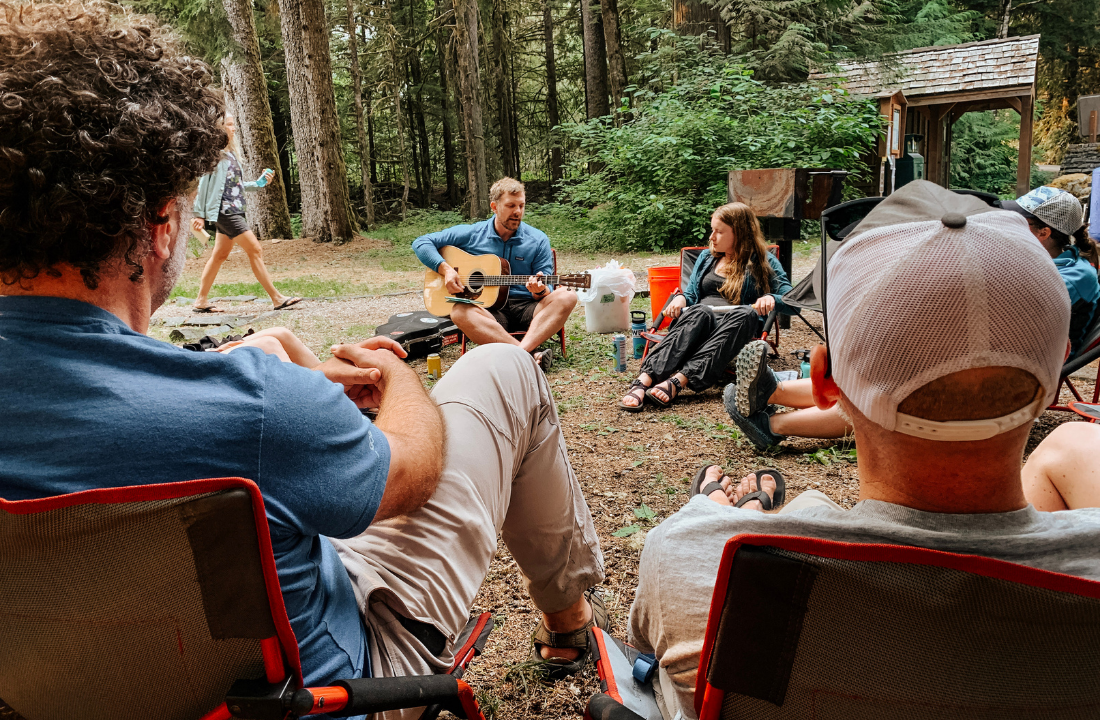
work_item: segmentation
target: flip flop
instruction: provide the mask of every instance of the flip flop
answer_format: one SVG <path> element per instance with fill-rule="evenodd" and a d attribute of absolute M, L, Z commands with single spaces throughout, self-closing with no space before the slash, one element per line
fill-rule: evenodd
<path fill-rule="evenodd" d="M 689 499 L 698 494 L 709 496 L 713 491 L 725 491 L 720 482 L 711 482 L 704 486 L 701 485 L 705 480 L 707 470 L 711 467 L 716 467 L 717 465 L 713 463 L 705 463 L 697 472 L 689 490 Z M 720 477 L 728 477 L 725 473 Z"/>
<path fill-rule="evenodd" d="M 225 311 L 213 305 L 209 305 L 201 307 L 192 306 L 192 313 L 221 313 L 225 312 Z"/>
<path fill-rule="evenodd" d="M 734 507 L 740 507 L 753 500 L 759 500 L 766 512 L 779 507 L 785 502 L 785 480 L 780 471 L 770 468 L 753 471 L 759 488 L 762 476 L 766 474 L 772 476 L 776 483 L 776 487 L 773 496 L 769 497 L 767 492 L 760 490 L 749 493 L 741 498 L 735 503 Z"/>
<path fill-rule="evenodd" d="M 299 297 L 293 297 L 286 300 L 282 303 L 278 305 L 273 308 L 275 310 L 279 310 L 288 308 L 293 305 L 297 304 L 301 302 L 303 298 Z"/>
<path fill-rule="evenodd" d="M 532 637 L 532 650 L 531 659 L 541 663 L 546 670 L 549 678 L 553 680 L 559 680 L 579 672 L 591 657 L 591 649 L 588 628 L 597 627 L 607 632 L 610 628 L 610 618 L 603 601 L 602 596 L 597 588 L 591 588 L 583 593 L 593 610 L 593 618 L 583 627 L 571 632 L 559 633 L 548 630 L 541 618 Z M 569 662 L 559 659 L 544 659 L 539 650 L 540 646 L 562 649 L 569 648 L 584 650 L 576 660 Z"/>

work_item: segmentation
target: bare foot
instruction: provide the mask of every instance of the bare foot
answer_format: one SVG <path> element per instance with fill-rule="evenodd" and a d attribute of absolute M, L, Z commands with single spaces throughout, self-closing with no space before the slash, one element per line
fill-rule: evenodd
<path fill-rule="evenodd" d="M 763 475 L 758 487 L 755 473 L 751 473 L 743 477 L 737 484 L 730 484 L 727 491 L 730 504 L 734 504 L 743 497 L 759 490 L 763 491 L 773 498 L 776 488 L 776 483 L 772 475 L 768 474 Z M 763 511 L 763 505 L 759 500 L 754 499 L 740 506 L 745 509 Z"/>
<path fill-rule="evenodd" d="M 722 486 L 724 490 L 716 490 L 710 493 L 707 497 L 713 501 L 721 505 L 729 506 L 733 505 L 728 496 L 731 481 L 728 476 L 724 475 L 720 466 L 716 465 L 708 467 L 703 481 L 701 485 L 704 488 L 712 482 L 719 482 Z"/>
<path fill-rule="evenodd" d="M 639 376 L 636 381 L 642 383 L 641 387 L 635 386 L 621 399 L 620 404 L 625 407 L 635 408 L 641 406 L 644 401 L 644 393 L 652 384 L 651 379 L 648 384 L 643 380 L 643 376 Z M 648 379 L 648 375 L 644 376 Z"/>

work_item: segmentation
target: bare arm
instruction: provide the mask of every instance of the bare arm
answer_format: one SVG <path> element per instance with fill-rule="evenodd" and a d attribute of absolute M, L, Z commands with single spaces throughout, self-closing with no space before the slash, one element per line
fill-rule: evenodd
<path fill-rule="evenodd" d="M 373 403 L 379 408 L 375 425 L 386 435 L 390 448 L 390 462 L 385 490 L 375 517 L 376 521 L 407 514 L 423 506 L 435 491 L 443 468 L 444 426 L 442 416 L 438 408 L 428 395 L 416 373 L 389 350 L 372 350 L 359 345 L 334 346 L 333 356 L 351 362 L 360 367 L 378 368 L 382 376 L 372 387 Z"/>

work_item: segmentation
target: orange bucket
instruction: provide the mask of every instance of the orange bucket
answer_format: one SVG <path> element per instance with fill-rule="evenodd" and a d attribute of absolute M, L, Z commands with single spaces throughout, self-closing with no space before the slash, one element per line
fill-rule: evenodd
<path fill-rule="evenodd" d="M 673 291 L 679 287 L 680 281 L 680 265 L 673 266 L 653 267 L 648 268 L 648 277 L 652 317 L 654 321 L 665 305 Z"/>

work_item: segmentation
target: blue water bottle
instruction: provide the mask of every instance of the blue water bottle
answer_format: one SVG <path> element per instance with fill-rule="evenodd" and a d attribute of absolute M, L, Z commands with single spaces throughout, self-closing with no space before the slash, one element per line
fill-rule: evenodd
<path fill-rule="evenodd" d="M 635 360 L 643 357 L 646 340 L 641 336 L 646 326 L 646 313 L 643 311 L 631 311 L 631 325 L 633 340 L 633 351 Z"/>
<path fill-rule="evenodd" d="M 810 378 L 810 351 L 806 349 L 799 349 L 792 352 L 801 362 L 800 369 L 801 367 L 801 378 Z"/>

